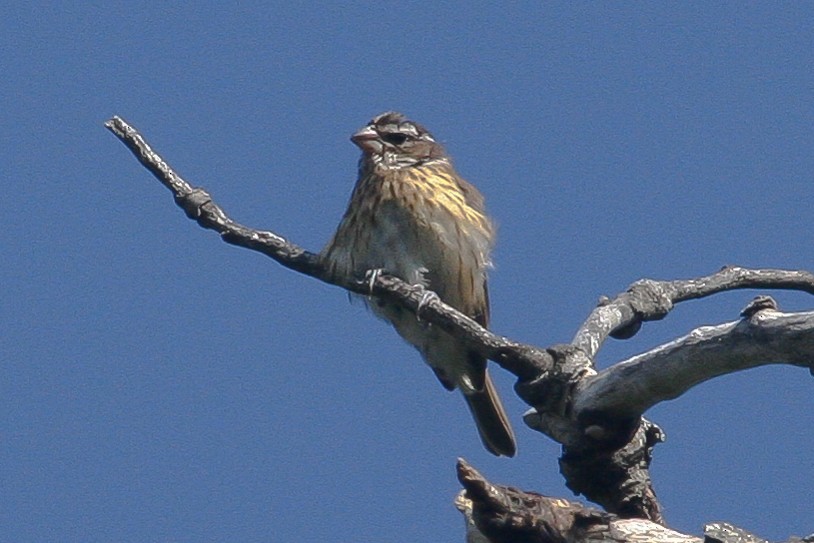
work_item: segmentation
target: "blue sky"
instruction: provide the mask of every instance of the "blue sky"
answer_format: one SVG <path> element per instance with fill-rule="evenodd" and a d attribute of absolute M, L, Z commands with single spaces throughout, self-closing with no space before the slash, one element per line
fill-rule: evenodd
<path fill-rule="evenodd" d="M 295 6 L 290 3 L 191 3 L 160 7 L 140 2 L 10 3 L 0 6 L 0 171 L 4 180 L 0 317 L 0 461 L 4 506 L 0 510 L 0 541 L 461 541 L 463 524 L 450 502 L 457 491 L 453 462 L 462 455 L 495 481 L 572 499 L 557 469 L 558 445 L 521 424 L 526 406 L 511 394 L 512 377 L 493 369 L 519 438 L 517 459 L 496 459 L 483 450 L 461 399 L 444 391 L 413 350 L 341 291 L 284 269 L 262 256 L 229 246 L 186 219 L 164 190 L 102 126 L 115 113 L 132 122 L 189 182 L 208 188 L 236 221 L 283 234 L 308 249 L 319 250 L 335 229 L 354 181 L 358 151 L 347 138 L 376 113 L 396 108 L 427 126 L 449 149 L 460 172 L 481 189 L 500 228 L 491 285 L 494 330 L 540 346 L 568 341 L 601 294 L 613 295 L 641 276 L 668 279 L 705 275 L 725 264 L 812 270 L 814 138 L 814 5 L 807 3 L 520 3 L 505 7 L 483 3 L 371 3 Z M 652 473 L 670 526 L 698 534 L 706 521 L 727 520 L 774 539 L 813 532 L 814 380 L 803 370 L 775 365 L 717 379 L 649 412 L 669 437 L 655 452 Z M 599 357 L 603 367 L 702 325 L 733 320 L 756 292 L 743 291 L 685 304 L 629 341 L 609 343 Z M 784 292 L 775 296 L 786 311 L 811 309 L 810 296 Z"/>

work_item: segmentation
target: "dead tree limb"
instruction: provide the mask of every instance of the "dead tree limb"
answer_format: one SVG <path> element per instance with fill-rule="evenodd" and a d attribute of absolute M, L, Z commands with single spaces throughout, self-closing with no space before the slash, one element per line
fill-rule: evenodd
<path fill-rule="evenodd" d="M 468 543 L 597 543 L 769 543 L 765 540 L 727 523 L 710 523 L 704 527 L 704 538 L 678 532 L 646 519 L 627 519 L 595 509 L 574 501 L 551 497 L 491 483 L 463 459 L 459 459 L 457 465 L 458 478 L 464 488 L 455 499 L 456 506 L 465 518 Z M 787 543 L 814 542 L 813 534 L 805 538 L 790 538 Z"/>
<path fill-rule="evenodd" d="M 759 366 L 779 363 L 799 366 L 814 371 L 814 312 L 792 313 L 780 313 L 771 306 L 754 310 L 744 310 L 744 318 L 738 321 L 699 328 L 687 335 L 627 360 L 617 363 L 605 370 L 582 380 L 574 395 L 574 408 L 577 420 L 588 420 L 593 413 L 603 413 L 614 418 L 638 417 L 659 402 L 676 398 L 695 385 L 718 376 Z M 767 298 L 761 297 L 762 303 L 768 303 Z"/>
<path fill-rule="evenodd" d="M 290 269 L 359 294 L 378 297 L 400 304 L 432 325 L 441 327 L 518 378 L 514 390 L 534 409 L 525 416 L 526 423 L 564 445 L 560 466 L 569 488 L 604 507 L 609 513 L 593 511 L 584 515 L 569 507 L 561 506 L 580 525 L 612 517 L 664 522 L 650 478 L 649 467 L 654 446 L 664 438 L 659 427 L 640 416 L 655 403 L 678 396 L 694 385 L 718 375 L 770 363 L 783 363 L 812 368 L 811 348 L 814 343 L 814 313 L 782 314 L 770 299 L 761 298 L 744 310 L 741 321 L 698 329 L 690 334 L 597 373 L 593 362 L 607 337 L 632 338 L 645 321 L 664 319 L 675 304 L 729 290 L 749 288 L 797 290 L 814 294 L 814 275 L 804 271 L 764 270 L 728 267 L 704 278 L 669 281 L 640 280 L 614 299 L 604 298 L 583 324 L 570 344 L 541 348 L 517 342 L 491 332 L 436 298 L 424 297 L 425 291 L 391 276 L 379 275 L 372 282 L 364 278 L 332 276 L 317 254 L 305 250 L 276 233 L 249 228 L 231 220 L 204 189 L 193 187 L 173 170 L 129 123 L 115 116 L 105 125 L 163 185 L 170 189 L 178 206 L 202 227 L 216 231 L 228 243 L 258 251 Z M 476 514 L 493 501 L 494 495 L 466 485 L 476 479 L 463 477 Z M 534 525 L 534 515 L 542 515 L 539 505 L 528 504 L 515 511 Z M 533 539 L 529 541 L 566 541 L 570 539 Z M 489 534 L 493 541 L 516 540 L 503 538 Z"/>

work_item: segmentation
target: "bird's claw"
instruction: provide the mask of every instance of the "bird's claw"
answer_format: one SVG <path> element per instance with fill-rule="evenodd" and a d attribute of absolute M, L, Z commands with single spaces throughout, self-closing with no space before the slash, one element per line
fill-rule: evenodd
<path fill-rule="evenodd" d="M 368 294 L 372 296 L 374 285 L 379 276 L 381 276 L 385 271 L 381 268 L 377 268 L 375 269 L 370 269 L 365 272 L 365 279 L 367 283 L 368 287 Z"/>
<path fill-rule="evenodd" d="M 425 289 L 419 302 L 416 311 L 416 317 L 419 322 L 422 320 L 420 315 L 422 310 L 428 305 L 431 301 L 440 299 L 438 295 L 433 291 Z"/>

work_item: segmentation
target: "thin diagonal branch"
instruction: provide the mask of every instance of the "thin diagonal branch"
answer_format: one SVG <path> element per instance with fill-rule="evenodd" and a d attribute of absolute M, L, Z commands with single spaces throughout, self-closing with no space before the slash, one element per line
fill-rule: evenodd
<path fill-rule="evenodd" d="M 283 266 L 358 294 L 375 296 L 397 302 L 415 313 L 420 310 L 421 319 L 453 333 L 487 358 L 494 360 L 509 371 L 522 378 L 530 378 L 540 374 L 551 362 L 547 353 L 532 346 L 519 343 L 493 333 L 450 306 L 442 302 L 439 297 L 426 297 L 424 288 L 410 285 L 393 276 L 380 275 L 372 282 L 353 277 L 332 276 L 317 254 L 305 250 L 276 233 L 248 228 L 231 219 L 220 206 L 216 204 L 206 190 L 193 186 L 181 177 L 145 140 L 135 129 L 120 117 L 116 116 L 105 123 L 106 127 L 130 149 L 142 165 L 148 169 L 160 182 L 172 192 L 176 203 L 188 216 L 204 228 L 216 231 L 228 243 L 256 251 L 273 259 Z"/>
<path fill-rule="evenodd" d="M 104 125 L 127 146 L 143 166 L 149 170 L 159 181 L 173 193 L 176 204 L 184 210 L 188 217 L 196 221 L 201 227 L 217 231 L 226 242 L 254 250 L 272 258 L 284 266 L 327 282 L 332 282 L 326 276 L 325 267 L 320 264 L 317 255 L 307 251 L 272 232 L 253 230 L 234 221 L 214 202 L 208 192 L 201 188 L 194 187 L 173 170 L 171 166 L 156 152 L 149 145 L 135 129 L 116 115 Z M 352 285 L 346 285 L 352 290 Z"/>

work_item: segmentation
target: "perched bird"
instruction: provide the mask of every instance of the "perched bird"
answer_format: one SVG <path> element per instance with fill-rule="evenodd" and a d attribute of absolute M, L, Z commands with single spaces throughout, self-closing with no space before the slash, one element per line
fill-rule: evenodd
<path fill-rule="evenodd" d="M 358 166 L 358 178 L 347 209 L 333 238 L 323 250 L 321 256 L 334 274 L 356 276 L 382 271 L 434 291 L 445 302 L 487 327 L 490 318 L 486 273 L 494 237 L 494 226 L 485 212 L 482 195 L 456 172 L 445 150 L 424 127 L 395 112 L 386 112 L 376 117 L 350 138 L 363 151 Z M 513 432 L 486 368 L 486 359 L 468 349 L 457 339 L 440 329 L 417 319 L 415 315 L 396 305 L 374 299 L 369 304 L 374 313 L 390 322 L 404 339 L 417 348 L 447 390 L 460 389 L 475 420 L 481 438 L 486 448 L 495 455 L 514 456 L 516 448 Z"/>

